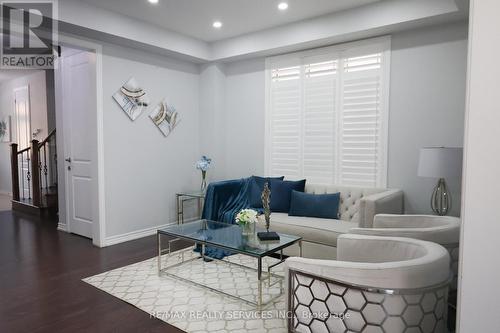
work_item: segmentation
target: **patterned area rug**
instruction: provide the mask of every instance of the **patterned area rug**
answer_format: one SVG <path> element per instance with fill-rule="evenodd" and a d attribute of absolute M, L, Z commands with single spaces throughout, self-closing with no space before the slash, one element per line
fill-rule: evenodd
<path fill-rule="evenodd" d="M 216 332 L 220 333 L 231 332 L 271 333 L 286 332 L 286 309 L 284 295 L 277 297 L 281 287 L 276 278 L 263 287 L 263 302 L 276 298 L 260 311 L 251 304 L 166 275 L 157 276 L 157 258 L 152 258 L 147 260 L 83 279 L 87 283 L 129 303 L 157 318 L 188 332 Z M 217 261 L 204 262 L 200 259 L 192 260 L 170 269 L 169 272 L 229 293 L 250 301 L 256 301 L 258 287 L 256 270 L 238 266 L 257 267 L 257 259 L 242 255 L 234 255 L 224 259 L 235 264 Z M 171 255 L 162 257 L 162 268 L 197 257 L 199 254 L 192 251 L 178 251 Z M 272 258 L 265 258 L 262 263 L 266 272 L 269 265 L 278 261 Z M 283 264 L 272 268 L 273 273 L 283 276 Z"/>

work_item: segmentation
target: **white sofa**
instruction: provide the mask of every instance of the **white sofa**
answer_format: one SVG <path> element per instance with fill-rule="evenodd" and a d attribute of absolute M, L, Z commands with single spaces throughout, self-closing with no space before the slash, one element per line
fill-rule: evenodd
<path fill-rule="evenodd" d="M 338 260 L 323 260 L 292 257 L 285 260 L 285 267 L 288 309 L 293 314 L 288 323 L 290 332 L 356 332 L 360 333 L 377 332 L 401 333 L 413 331 L 442 333 L 446 332 L 446 309 L 449 279 L 449 255 L 446 249 L 439 244 L 410 238 L 388 237 L 348 234 L 338 237 Z"/>
<path fill-rule="evenodd" d="M 319 194 L 340 192 L 339 220 L 319 218 L 290 216 L 286 213 L 271 213 L 270 230 L 303 237 L 303 257 L 313 258 L 335 259 L 338 236 L 346 233 L 351 229 L 357 227 L 371 228 L 374 216 L 379 213 L 403 214 L 403 194 L 401 190 L 392 189 L 349 187 L 330 185 L 314 185 L 306 183 L 305 192 Z M 298 250 L 295 246 L 284 251 L 287 256 L 298 256 Z M 264 228 L 264 221 L 261 217 L 259 221 L 259 227 Z"/>

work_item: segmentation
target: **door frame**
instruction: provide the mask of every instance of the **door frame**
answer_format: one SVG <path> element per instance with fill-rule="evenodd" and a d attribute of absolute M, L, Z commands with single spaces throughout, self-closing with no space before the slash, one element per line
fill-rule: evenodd
<path fill-rule="evenodd" d="M 103 99 L 102 50 L 102 46 L 96 43 L 67 36 L 61 34 L 59 37 L 59 45 L 91 52 L 95 53 L 96 103 L 96 127 L 97 159 L 95 165 L 97 175 L 93 189 L 93 202 L 95 219 L 92 226 L 92 243 L 100 248 L 106 246 L 105 225 L 105 181 L 104 158 Z M 71 224 L 68 217 L 69 205 L 66 194 L 66 166 L 63 162 L 64 158 L 65 147 L 64 142 L 64 126 L 62 107 L 61 85 L 62 81 L 62 73 L 58 58 L 54 71 L 56 100 L 56 127 L 59 134 L 56 138 L 57 142 L 57 152 L 60 162 L 58 165 L 59 220 L 58 229 L 67 232 L 71 232 Z"/>

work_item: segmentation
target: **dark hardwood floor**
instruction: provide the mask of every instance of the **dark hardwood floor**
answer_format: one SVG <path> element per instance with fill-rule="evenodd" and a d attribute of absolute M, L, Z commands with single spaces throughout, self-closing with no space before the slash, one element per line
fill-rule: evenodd
<path fill-rule="evenodd" d="M 0 332 L 164 332 L 183 332 L 157 319 L 153 319 L 146 313 L 81 281 L 81 279 L 99 273 L 153 257 L 155 253 L 155 237 L 153 236 L 101 249 L 93 246 L 89 239 L 58 231 L 56 222 L 49 218 L 39 218 L 11 211 L 0 211 Z"/>

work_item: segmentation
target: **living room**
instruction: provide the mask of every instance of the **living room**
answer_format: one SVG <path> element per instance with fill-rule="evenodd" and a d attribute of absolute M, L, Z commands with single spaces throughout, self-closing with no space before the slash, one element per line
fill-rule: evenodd
<path fill-rule="evenodd" d="M 45 148 L 50 130 L 39 138 L 20 139 L 19 109 L 10 99 L 15 89 L 29 85 L 9 78 L 0 83 L 3 107 L 0 120 L 7 119 L 1 147 L 0 193 L 14 210 L 1 211 L 5 248 L 5 273 L 14 271 L 4 289 L 12 302 L 4 302 L 6 331 L 66 331 L 143 331 L 342 332 L 471 331 L 475 324 L 486 332 L 500 327 L 496 317 L 485 317 L 496 305 L 484 306 L 496 298 L 485 290 L 473 296 L 478 277 L 492 282 L 499 272 L 473 260 L 496 232 L 490 196 L 495 185 L 482 182 L 487 175 L 494 179 L 494 158 L 473 151 L 486 142 L 494 151 L 493 133 L 479 130 L 497 119 L 478 110 L 473 103 L 488 103 L 488 95 L 478 99 L 475 85 L 493 82 L 495 68 L 486 74 L 480 65 L 498 53 L 498 45 L 478 44 L 478 59 L 471 58 L 473 24 L 493 24 L 487 14 L 499 5 L 482 3 L 476 11 L 471 10 L 478 1 L 440 0 L 279 1 L 73 0 L 54 3 L 51 19 L 57 29 L 52 51 L 57 62 L 47 89 L 55 102 L 46 109 L 55 114 L 54 147 Z M 40 315 L 20 319 L 19 308 L 34 309 L 26 301 L 39 297 L 41 306 L 61 301 L 61 305 Z M 15 282 L 31 272 L 27 289 L 16 289 Z M 57 186 L 56 208 L 41 207 L 53 197 L 52 186 Z M 29 292 L 30 298 L 13 302 L 17 293 Z M 61 300 L 70 291 L 76 303 Z M 22 253 L 20 265 L 13 261 L 15 252 Z M 97 318 L 99 306 L 110 312 Z M 39 103 L 30 98 L 32 115 Z M 56 252 L 55 258 L 47 255 L 45 246 Z M 22 247 L 34 243 L 38 252 Z M 48 283 L 46 290 L 39 289 L 38 282 Z M 471 21 L 473 13 L 486 17 Z M 51 268 L 42 271 L 33 262 Z M 82 257 L 85 268 L 75 258 Z"/>

